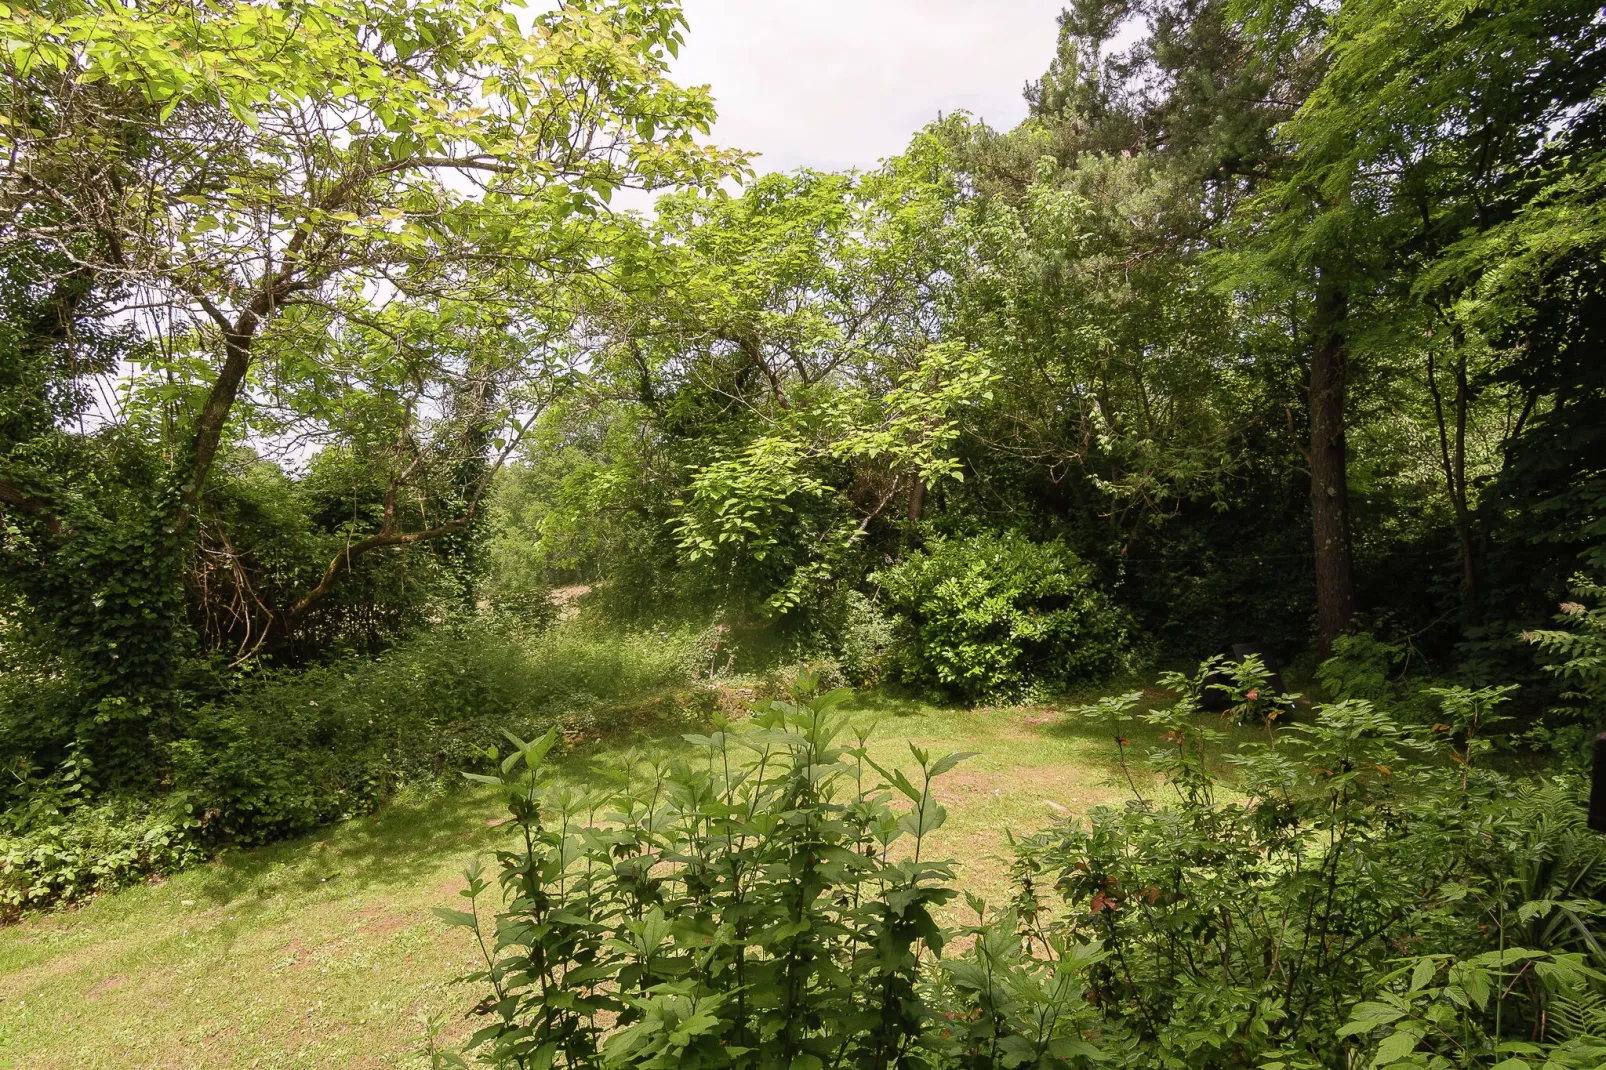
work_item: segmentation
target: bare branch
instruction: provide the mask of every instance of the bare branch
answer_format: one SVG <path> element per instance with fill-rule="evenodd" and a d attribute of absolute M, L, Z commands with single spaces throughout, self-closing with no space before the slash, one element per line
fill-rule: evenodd
<path fill-rule="evenodd" d="M 464 530 L 474 518 L 470 514 L 428 529 L 406 533 L 380 533 L 350 544 L 329 563 L 319 584 L 291 607 L 287 617 L 294 619 L 328 594 L 341 574 L 351 568 L 352 559 L 370 550 L 383 547 L 408 545 L 438 538 Z"/>

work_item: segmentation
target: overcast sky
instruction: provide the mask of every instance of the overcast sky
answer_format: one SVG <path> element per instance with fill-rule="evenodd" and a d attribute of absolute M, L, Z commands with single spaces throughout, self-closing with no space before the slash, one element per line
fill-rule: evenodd
<path fill-rule="evenodd" d="M 1054 53 L 1061 0 L 683 0 L 691 32 L 672 74 L 681 84 L 710 84 L 719 107 L 715 143 L 763 153 L 754 165 L 760 170 L 868 168 L 903 150 L 912 133 L 941 113 L 965 109 L 997 128 L 1008 128 L 1025 117 L 1023 85 L 1041 76 Z"/>

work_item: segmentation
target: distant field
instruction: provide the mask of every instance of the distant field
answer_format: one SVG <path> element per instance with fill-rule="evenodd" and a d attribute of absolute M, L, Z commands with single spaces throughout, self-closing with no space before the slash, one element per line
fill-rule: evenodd
<path fill-rule="evenodd" d="M 25 1068 L 408 1067 L 426 1065 L 417 1052 L 428 1018 L 445 1020 L 444 1037 L 465 1036 L 474 1026 L 463 1016 L 481 994 L 451 982 L 472 961 L 465 935 L 434 920 L 430 907 L 454 904 L 464 862 L 497 846 L 505 833 L 486 824 L 501 812 L 488 794 L 465 791 L 438 798 L 404 802 L 305 839 L 238 853 L 159 885 L 131 889 L 68 912 L 36 918 L 0 931 L 0 1066 Z M 879 722 L 877 760 L 906 761 L 908 744 L 980 753 L 938 782 L 951 820 L 936 836 L 936 849 L 962 862 L 961 885 L 995 901 L 1007 891 L 1006 833 L 1035 830 L 1057 816 L 1119 799 L 1109 744 L 1088 727 L 1047 706 L 964 712 L 867 694 L 850 706 L 856 717 Z M 587 763 L 619 752 L 611 743 L 568 758 L 564 769 L 579 776 Z M 647 747 L 675 747 L 675 732 L 668 730 Z"/>

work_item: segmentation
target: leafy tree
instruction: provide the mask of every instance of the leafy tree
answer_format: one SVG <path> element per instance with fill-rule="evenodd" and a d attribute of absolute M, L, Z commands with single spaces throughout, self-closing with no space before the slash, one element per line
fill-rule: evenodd
<path fill-rule="evenodd" d="M 0 498 L 15 529 L 7 573 L 87 668 L 93 692 L 112 702 L 167 683 L 177 647 L 175 591 L 185 549 L 199 536 L 218 459 L 231 442 L 276 435 L 344 446 L 385 459 L 383 504 L 371 528 L 352 527 L 316 582 L 272 615 L 285 628 L 322 599 L 359 553 L 455 535 L 469 529 L 489 476 L 543 402 L 519 386 L 547 370 L 540 309 L 556 307 L 555 286 L 604 257 L 616 230 L 604 206 L 620 186 L 712 182 L 731 172 L 740 157 L 698 145 L 714 114 L 705 91 L 679 89 L 663 73 L 684 21 L 673 3 L 572 4 L 521 23 L 498 3 L 337 3 L 276 7 L 230 4 L 207 10 L 162 2 L 115 8 L 69 3 L 2 12 L 4 107 L 0 258 L 30 301 L 134 325 L 147 344 L 118 421 L 140 444 L 138 471 L 83 473 L 50 460 L 50 450 L 83 452 L 86 440 L 44 425 L 0 459 Z M 86 365 L 58 363 L 63 397 Z"/>
<path fill-rule="evenodd" d="M 1298 114 L 1277 132 L 1292 167 L 1273 192 L 1292 229 L 1280 240 L 1313 251 L 1321 241 L 1342 243 L 1371 259 L 1361 330 L 1367 349 L 1389 348 L 1390 359 L 1409 363 L 1429 398 L 1437 458 L 1460 547 L 1462 613 L 1466 625 L 1476 624 L 1481 613 L 1476 484 L 1494 470 L 1544 400 L 1537 391 L 1518 388 L 1511 368 L 1533 359 L 1532 325 L 1524 325 L 1537 278 L 1598 244 L 1599 232 L 1592 193 L 1575 202 L 1599 164 L 1598 97 L 1602 42 L 1597 7 L 1583 3 L 1450 4 L 1388 1 L 1346 3 L 1339 8 L 1324 36 L 1330 67 Z M 1576 204 L 1564 224 L 1552 210 L 1561 200 Z"/>
<path fill-rule="evenodd" d="M 963 413 L 985 395 L 993 378 L 984 349 L 944 333 L 945 248 L 924 223 L 947 208 L 940 167 L 895 164 L 871 176 L 765 175 L 739 197 L 688 193 L 662 200 L 656 222 L 640 235 L 636 256 L 620 259 L 617 281 L 590 297 L 581 315 L 593 369 L 585 381 L 589 406 L 575 418 L 592 424 L 601 412 L 629 433 L 609 436 L 607 463 L 577 476 L 591 489 L 575 492 L 550 527 L 585 527 L 605 496 L 610 516 L 623 515 L 659 547 L 654 561 L 683 575 L 704 601 L 729 608 L 735 617 L 775 618 L 818 603 L 840 578 L 864 571 L 851 563 L 865 539 L 894 537 L 897 513 L 918 518 L 927 488 L 960 476 L 952 449 Z"/>

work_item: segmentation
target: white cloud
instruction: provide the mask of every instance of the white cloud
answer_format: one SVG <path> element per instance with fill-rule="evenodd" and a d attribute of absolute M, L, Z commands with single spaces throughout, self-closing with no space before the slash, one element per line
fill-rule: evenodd
<path fill-rule="evenodd" d="M 684 0 L 691 32 L 672 74 L 683 84 L 711 84 L 721 115 L 713 136 L 716 143 L 763 153 L 755 163 L 759 170 L 868 168 L 903 149 L 914 132 L 941 113 L 964 109 L 998 128 L 1008 128 L 1024 118 L 1023 86 L 1046 70 L 1056 45 L 1056 20 L 1063 0 Z"/>

